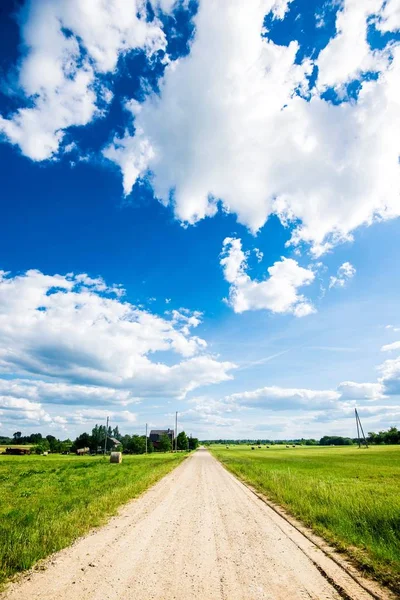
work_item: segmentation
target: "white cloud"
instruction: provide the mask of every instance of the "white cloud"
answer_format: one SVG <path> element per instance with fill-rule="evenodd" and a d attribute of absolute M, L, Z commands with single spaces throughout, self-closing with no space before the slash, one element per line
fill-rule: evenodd
<path fill-rule="evenodd" d="M 201 314 L 182 309 L 171 318 L 163 318 L 134 306 L 120 297 L 121 288 L 114 286 L 110 288 L 100 279 L 88 279 L 87 275 L 48 276 L 33 270 L 15 277 L 0 275 L 0 373 L 19 375 L 19 380 L 3 384 L 10 390 L 14 386 L 18 393 L 23 386 L 23 393 L 30 398 L 46 402 L 79 403 L 94 404 L 101 396 L 100 387 L 104 387 L 104 402 L 127 404 L 138 397 L 165 396 L 184 397 L 187 392 L 201 386 L 228 380 L 234 365 L 205 353 L 207 344 L 205 340 L 191 334 L 191 328 L 199 326 Z M 155 353 L 169 352 L 168 364 L 159 357 L 152 359 Z M 34 375 L 35 379 L 46 378 L 45 382 L 23 382 L 27 375 Z"/>
<path fill-rule="evenodd" d="M 361 399 L 373 401 L 378 400 L 384 397 L 384 386 L 380 383 L 358 383 L 347 381 L 339 384 L 337 389 L 340 393 L 342 399 Z"/>
<path fill-rule="evenodd" d="M 53 421 L 50 416 L 42 407 L 40 403 L 30 401 L 24 398 L 8 397 L 0 394 L 0 413 L 6 422 L 10 420 L 15 421 L 25 421 L 40 424 L 49 424 Z"/>
<path fill-rule="evenodd" d="M 11 379 L 0 379 L 0 393 L 12 397 L 22 397 L 28 400 L 38 402 L 43 404 L 64 405 L 77 405 L 84 406 L 113 404 L 123 406 L 138 402 L 138 399 L 133 395 L 131 391 L 97 386 L 82 385 L 40 380 L 15 378 Z"/>
<path fill-rule="evenodd" d="M 388 351 L 399 350 L 400 348 L 400 341 L 398 341 L 382 346 L 381 350 L 384 351 Z"/>
<path fill-rule="evenodd" d="M 26 98 L 28 106 L 20 109 L 7 119 L 0 117 L 0 129 L 11 143 L 18 145 L 26 156 L 34 160 L 49 159 L 57 153 L 66 129 L 72 126 L 83 126 L 102 115 L 103 109 L 112 101 L 112 92 L 102 83 L 101 76 L 115 71 L 119 55 L 134 49 L 143 49 L 149 55 L 166 45 L 165 37 L 158 21 L 147 21 L 146 4 L 143 0 L 45 0 L 28 0 L 20 18 L 22 39 L 27 50 L 19 65 L 18 84 Z"/>
<path fill-rule="evenodd" d="M 392 44 L 387 51 L 373 54 L 363 45 L 353 53 L 347 52 L 347 40 L 356 12 L 357 42 L 363 39 L 366 13 L 383 3 L 371 0 L 366 3 L 346 0 L 344 10 L 339 12 L 338 33 L 316 61 L 320 67 L 320 84 L 309 101 L 295 93 L 300 89 L 306 96 L 307 78 L 313 67 L 311 60 L 295 63 L 298 45 L 294 40 L 287 46 L 279 46 L 260 36 L 264 17 L 273 7 L 271 0 L 247 4 L 236 0 L 216 6 L 212 0 L 202 0 L 195 20 L 196 34 L 189 55 L 169 64 L 160 86 L 160 95 L 151 93 L 143 104 L 130 103 L 136 133 L 117 138 L 103 153 L 121 167 L 125 194 L 129 193 L 137 179 L 152 172 L 151 181 L 157 197 L 165 204 L 172 202 L 177 218 L 188 224 L 216 213 L 219 199 L 226 210 L 236 214 L 240 222 L 256 232 L 271 214 L 276 213 L 283 223 L 296 225 L 290 244 L 310 243 L 318 256 L 340 241 L 349 240 L 356 227 L 370 224 L 376 219 L 394 218 L 400 214 L 398 191 L 400 184 L 398 160 L 400 132 L 400 81 L 399 70 L 400 56 L 398 44 Z M 341 83 L 372 66 L 380 72 L 377 81 L 363 81 L 357 101 L 334 105 L 319 95 L 330 81 Z M 332 65 L 336 45 L 340 46 L 339 67 Z"/>
<path fill-rule="evenodd" d="M 339 384 L 336 390 L 316 390 L 304 388 L 287 388 L 276 386 L 270 386 L 232 394 L 224 399 L 231 411 L 233 407 L 244 407 L 263 410 L 286 411 L 323 411 L 328 410 L 339 411 L 354 410 L 356 400 L 362 400 L 372 403 L 386 398 L 384 391 L 384 387 L 381 382 L 373 383 L 358 383 L 347 381 Z"/>
<path fill-rule="evenodd" d="M 258 262 L 261 262 L 263 258 L 264 255 L 262 251 L 257 248 L 254 248 L 254 252 L 256 256 Z"/>
<path fill-rule="evenodd" d="M 356 270 L 352 264 L 348 262 L 344 262 L 338 269 L 337 274 L 338 275 L 330 277 L 329 288 L 338 287 L 344 287 L 349 280 L 356 274 Z"/>
<path fill-rule="evenodd" d="M 400 30 L 400 6 L 397 0 L 386 0 L 383 5 L 383 9 L 381 10 L 378 18 L 376 24 L 377 28 L 383 32 L 389 32 L 396 31 Z"/>
<path fill-rule="evenodd" d="M 320 53 L 316 62 L 318 69 L 318 88 L 330 87 L 339 88 L 367 72 L 379 72 L 388 68 L 390 52 L 372 51 L 367 40 L 368 18 L 380 12 L 385 0 L 364 0 L 360 2 L 356 0 L 345 0 L 342 9 L 338 11 L 336 21 L 336 34 L 329 43 Z M 390 20 L 385 19 L 385 9 L 382 13 L 382 27 L 385 22 L 390 28 L 392 24 Z"/>
<path fill-rule="evenodd" d="M 220 263 L 223 268 L 225 279 L 230 283 L 229 302 L 235 312 L 239 313 L 249 310 L 266 309 L 276 313 L 290 313 L 300 317 L 313 313 L 315 310 L 311 303 L 298 293 L 298 288 L 311 284 L 315 277 L 314 272 L 299 266 L 296 260 L 283 258 L 268 269 L 268 278 L 262 281 L 253 281 L 246 272 L 247 262 L 247 255 L 243 252 L 241 240 L 236 238 L 226 238 L 223 243 L 223 251 Z"/>
<path fill-rule="evenodd" d="M 393 395 L 400 395 L 400 356 L 395 359 L 386 360 L 380 367 L 379 370 L 381 374 L 380 381 L 384 387 L 386 394 Z"/>
<path fill-rule="evenodd" d="M 288 410 L 321 409 L 334 404 L 340 399 L 340 395 L 337 391 L 331 390 L 315 390 L 296 388 L 284 388 L 276 386 L 271 386 L 248 391 L 233 394 L 227 397 L 227 401 L 238 403 L 243 406 L 254 408 L 281 410 Z"/>

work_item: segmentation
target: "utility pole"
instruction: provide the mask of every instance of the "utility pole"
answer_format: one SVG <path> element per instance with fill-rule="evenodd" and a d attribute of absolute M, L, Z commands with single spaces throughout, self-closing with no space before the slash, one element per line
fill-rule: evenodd
<path fill-rule="evenodd" d="M 364 441 L 366 448 L 368 448 L 368 444 L 364 433 L 360 418 L 356 407 L 355 410 L 355 415 L 357 428 L 358 442 L 359 448 L 361 448 L 361 442 L 360 431 L 361 431 Z"/>
<path fill-rule="evenodd" d="M 145 446 L 145 452 L 147 455 L 148 451 L 148 443 L 147 439 L 148 435 L 148 425 L 146 422 L 146 429 Z"/>
<path fill-rule="evenodd" d="M 178 416 L 178 412 L 176 411 L 175 428 L 175 452 L 177 452 L 177 430 Z"/>
<path fill-rule="evenodd" d="M 106 424 L 105 436 L 104 449 L 103 455 L 105 456 L 107 447 L 107 439 L 108 433 L 109 421 L 109 417 L 107 417 Z"/>

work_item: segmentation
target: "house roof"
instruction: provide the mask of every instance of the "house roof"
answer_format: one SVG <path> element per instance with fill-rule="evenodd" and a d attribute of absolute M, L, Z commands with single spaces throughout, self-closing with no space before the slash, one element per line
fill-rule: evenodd
<path fill-rule="evenodd" d="M 166 430 L 152 430 L 150 431 L 150 435 L 164 435 L 164 434 L 168 435 L 173 434 L 173 431 L 170 429 Z"/>
<path fill-rule="evenodd" d="M 119 445 L 121 442 L 115 438 L 108 436 L 108 439 L 112 441 L 111 442 L 115 445 Z"/>

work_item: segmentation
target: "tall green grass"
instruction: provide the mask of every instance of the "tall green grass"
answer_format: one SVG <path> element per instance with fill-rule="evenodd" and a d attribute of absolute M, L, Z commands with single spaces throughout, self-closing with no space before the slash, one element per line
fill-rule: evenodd
<path fill-rule="evenodd" d="M 395 446 L 360 449 L 356 447 L 314 448 L 263 448 L 252 451 L 239 446 L 227 449 L 215 445 L 211 451 L 230 471 L 285 508 L 321 535 L 351 556 L 363 570 L 400 592 L 400 447 Z"/>
<path fill-rule="evenodd" d="M 108 460 L 101 457 L 51 456 L 0 456 L 0 584 L 15 573 L 29 568 L 40 559 L 70 544 L 73 540 L 89 531 L 93 527 L 103 524 L 108 516 L 113 515 L 121 504 L 137 496 L 174 468 L 186 456 L 181 454 L 154 454 L 145 456 L 124 456 L 122 464 L 110 464 Z"/>

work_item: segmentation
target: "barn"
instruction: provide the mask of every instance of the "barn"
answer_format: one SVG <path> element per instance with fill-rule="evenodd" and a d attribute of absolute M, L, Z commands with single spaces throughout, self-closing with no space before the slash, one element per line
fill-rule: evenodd
<path fill-rule="evenodd" d="M 174 431 L 170 429 L 166 429 L 168 430 L 152 430 L 151 429 L 149 438 L 155 449 L 158 449 L 160 440 L 163 435 L 167 435 L 170 439 L 172 448 L 174 444 Z"/>

